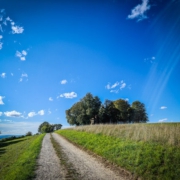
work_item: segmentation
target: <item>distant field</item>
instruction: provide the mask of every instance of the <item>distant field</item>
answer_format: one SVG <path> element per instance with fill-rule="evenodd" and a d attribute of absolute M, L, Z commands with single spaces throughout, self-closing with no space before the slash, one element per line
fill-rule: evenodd
<path fill-rule="evenodd" d="M 36 163 L 36 159 L 39 154 L 41 146 L 42 138 L 43 140 L 44 135 L 39 135 L 37 136 L 27 136 L 23 138 L 18 138 L 13 140 L 1 141 L 0 142 L 0 180 L 27 180 L 33 177 L 34 174 L 33 174 Z"/>
<path fill-rule="evenodd" d="M 159 179 L 168 180 L 172 179 L 175 180 L 179 180 L 180 174 L 180 123 L 172 123 L 170 124 L 139 124 L 117 125 L 102 125 L 82 126 L 74 128 L 61 130 L 57 131 L 57 132 L 71 141 L 107 159 L 111 162 L 116 164 L 121 167 L 129 171 L 136 177 L 141 177 L 142 179 L 149 180 Z"/>

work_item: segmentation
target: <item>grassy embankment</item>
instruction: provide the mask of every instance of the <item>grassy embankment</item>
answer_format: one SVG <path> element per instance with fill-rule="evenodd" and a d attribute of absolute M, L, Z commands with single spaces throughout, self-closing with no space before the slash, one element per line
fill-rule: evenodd
<path fill-rule="evenodd" d="M 0 180 L 26 180 L 30 179 L 34 177 L 34 172 L 36 164 L 36 160 L 40 152 L 42 140 L 43 140 L 44 135 L 39 135 L 35 136 L 28 136 L 11 140 L 4 141 L 0 141 Z"/>
<path fill-rule="evenodd" d="M 157 179 L 168 180 L 172 179 L 175 180 L 179 180 L 180 174 L 180 123 L 176 123 L 172 124 L 141 124 L 119 125 L 102 125 L 84 126 L 63 130 L 56 131 L 71 141 L 81 146 L 86 149 L 91 151 L 103 157 L 113 163 L 129 171 L 136 177 L 140 177 L 147 180 Z"/>

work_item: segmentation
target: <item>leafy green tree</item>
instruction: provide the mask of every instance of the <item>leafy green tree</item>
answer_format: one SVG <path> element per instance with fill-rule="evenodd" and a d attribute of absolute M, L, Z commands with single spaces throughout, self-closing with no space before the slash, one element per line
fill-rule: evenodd
<path fill-rule="evenodd" d="M 113 102 L 114 101 L 106 100 L 104 104 L 105 105 L 102 105 L 99 111 L 99 115 L 98 113 L 99 118 L 99 122 L 102 123 L 117 123 L 118 121 L 120 112 L 119 111 L 115 106 Z"/>
<path fill-rule="evenodd" d="M 38 132 L 41 133 L 49 133 L 54 131 L 55 130 L 61 129 L 62 125 L 60 124 L 54 124 L 54 125 L 47 122 L 43 122 L 42 125 L 41 123 L 38 129 Z"/>
<path fill-rule="evenodd" d="M 73 105 L 70 109 L 66 110 L 66 116 L 67 120 L 70 125 L 83 125 L 90 124 L 90 119 L 93 118 L 97 119 L 96 118 L 99 112 L 99 109 L 101 105 L 101 103 L 100 99 L 96 96 L 94 97 L 91 93 L 87 93 L 85 97 L 81 99 L 81 100 Z"/>
<path fill-rule="evenodd" d="M 133 122 L 138 123 L 144 123 L 148 121 L 148 117 L 146 112 L 145 105 L 139 101 L 135 101 L 132 103 L 132 107 L 131 105 L 133 112 L 133 119 L 132 117 Z"/>
<path fill-rule="evenodd" d="M 26 136 L 32 136 L 32 131 L 31 133 L 30 131 L 26 133 Z"/>
<path fill-rule="evenodd" d="M 113 102 L 115 107 L 119 110 L 119 121 L 125 123 L 129 121 L 129 116 L 130 110 L 128 113 L 128 110 L 130 107 L 129 103 L 126 101 L 122 99 L 119 99 Z"/>

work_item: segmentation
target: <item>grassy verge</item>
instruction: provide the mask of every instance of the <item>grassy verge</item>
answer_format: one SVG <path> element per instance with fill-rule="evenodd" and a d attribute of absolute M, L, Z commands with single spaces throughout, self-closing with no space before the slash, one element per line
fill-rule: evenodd
<path fill-rule="evenodd" d="M 69 129 L 65 130 L 60 130 L 56 132 L 65 137 L 69 140 L 107 159 L 111 162 L 116 164 L 121 167 L 131 172 L 136 177 L 140 177 L 147 180 L 157 179 L 168 180 L 172 179 L 174 180 L 178 180 L 180 176 L 180 150 L 178 147 L 166 145 L 162 145 L 158 143 L 152 142 L 134 141 L 105 135 L 101 133 L 96 133 L 98 134 Z"/>
<path fill-rule="evenodd" d="M 34 176 L 34 172 L 36 164 L 36 160 L 39 154 L 41 147 L 41 143 L 43 139 L 44 135 L 40 135 L 36 136 L 32 136 L 11 140 L 3 141 L 5 142 L 0 142 L 0 180 L 26 180 L 30 179 Z"/>
<path fill-rule="evenodd" d="M 80 177 L 77 171 L 73 167 L 72 163 L 69 162 L 67 157 L 65 153 L 63 152 L 61 147 L 60 144 L 58 144 L 52 136 L 51 134 L 51 141 L 58 157 L 59 157 L 61 165 L 62 165 L 66 174 L 65 177 L 67 179 L 76 180 L 80 179 Z"/>

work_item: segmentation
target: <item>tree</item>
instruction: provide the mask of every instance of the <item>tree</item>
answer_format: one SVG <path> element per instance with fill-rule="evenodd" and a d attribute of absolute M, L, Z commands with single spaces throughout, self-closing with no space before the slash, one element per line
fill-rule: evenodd
<path fill-rule="evenodd" d="M 114 101 L 106 100 L 104 104 L 105 105 L 102 105 L 99 111 L 99 115 L 98 113 L 99 118 L 99 122 L 102 123 L 117 123 L 118 121 L 120 112 L 119 111 L 115 106 L 113 102 Z"/>
<path fill-rule="evenodd" d="M 148 121 L 148 117 L 146 112 L 145 105 L 139 101 L 135 101 L 133 102 L 131 108 L 132 106 L 133 114 L 132 121 L 136 123 L 144 123 Z"/>
<path fill-rule="evenodd" d="M 26 136 L 32 136 L 32 131 L 31 133 L 30 131 L 26 133 Z"/>
<path fill-rule="evenodd" d="M 129 114 L 131 112 L 127 110 L 131 107 L 130 106 L 129 103 L 126 101 L 122 99 L 119 99 L 113 102 L 115 106 L 119 111 L 120 115 L 119 113 L 119 121 L 125 123 L 129 121 Z"/>
<path fill-rule="evenodd" d="M 91 93 L 87 93 L 85 97 L 81 99 L 81 100 L 73 105 L 70 109 L 66 110 L 66 116 L 67 120 L 70 125 L 83 125 L 90 124 L 90 119 L 93 118 L 97 119 L 96 118 L 99 112 L 99 109 L 101 105 L 101 103 L 100 99 L 96 96 L 94 97 Z"/>
<path fill-rule="evenodd" d="M 60 124 L 54 124 L 54 125 L 47 122 L 43 122 L 42 125 L 41 123 L 38 129 L 38 132 L 41 133 L 49 133 L 54 131 L 55 130 L 61 129 L 62 125 Z"/>

